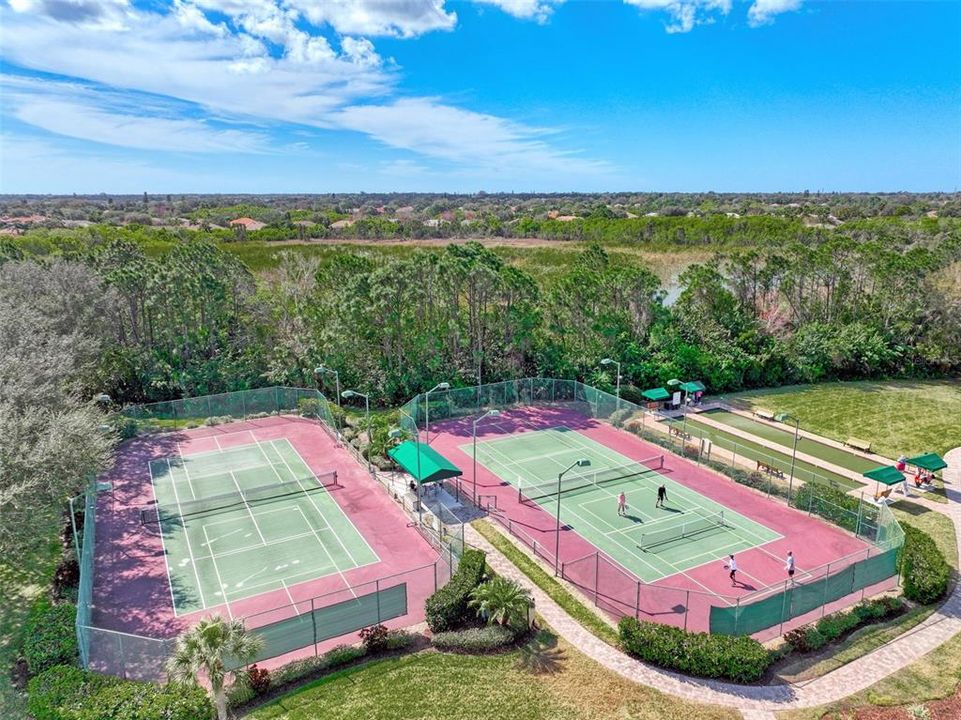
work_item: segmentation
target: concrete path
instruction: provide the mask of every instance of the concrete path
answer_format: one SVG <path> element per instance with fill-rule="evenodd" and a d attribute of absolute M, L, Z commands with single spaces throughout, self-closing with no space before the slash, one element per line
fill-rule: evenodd
<path fill-rule="evenodd" d="M 916 661 L 961 631 L 961 584 L 957 584 L 945 602 L 925 621 L 880 648 L 821 677 L 796 685 L 743 686 L 711 680 L 692 678 L 649 666 L 628 656 L 600 640 L 573 619 L 545 593 L 536 587 L 531 588 L 538 612 L 555 632 L 597 662 L 628 679 L 692 701 L 736 707 L 747 720 L 771 720 L 775 711 L 811 707 L 837 701 L 866 688 Z M 961 542 L 961 447 L 945 455 L 950 467 L 944 471 L 948 500 L 947 504 L 928 501 L 921 497 L 912 499 L 928 508 L 951 517 Z M 527 577 L 472 528 L 467 526 L 467 542 L 488 552 L 488 563 L 498 573 L 530 587 Z"/>

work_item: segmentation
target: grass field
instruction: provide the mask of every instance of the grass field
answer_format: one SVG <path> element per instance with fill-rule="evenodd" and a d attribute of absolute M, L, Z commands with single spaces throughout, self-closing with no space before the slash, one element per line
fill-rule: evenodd
<path fill-rule="evenodd" d="M 521 650 L 502 654 L 473 656 L 425 651 L 395 659 L 377 661 L 317 681 L 258 710 L 248 716 L 257 720 L 305 720 L 322 717 L 326 720 L 393 720 L 400 718 L 471 720 L 482 717 L 486 720 L 598 720 L 616 717 L 620 720 L 652 720 L 671 717 L 689 720 L 734 720 L 741 715 L 735 710 L 689 703 L 627 681 L 606 670 L 564 642 L 546 633 Z"/>
<path fill-rule="evenodd" d="M 11 720 L 27 717 L 24 697 L 17 693 L 11 683 L 9 672 L 22 641 L 23 625 L 33 602 L 49 585 L 59 553 L 59 542 L 53 538 L 50 543 L 32 552 L 26 550 L 12 562 L 0 562 L 0 596 L 3 600 L 0 604 L 0 700 L 0 718 Z M 51 528 L 50 535 L 55 535 L 56 530 Z"/>
<path fill-rule="evenodd" d="M 783 452 L 777 452 L 757 443 L 746 440 L 739 436 L 720 430 L 698 421 L 696 415 L 688 416 L 686 424 L 686 432 L 697 437 L 707 437 L 718 447 L 730 450 L 736 447 L 736 452 L 739 457 L 744 457 L 754 460 L 762 460 L 778 468 L 787 475 L 792 467 L 792 458 L 790 450 Z M 798 459 L 794 464 L 795 476 L 805 481 L 819 482 L 825 484 L 834 484 L 847 489 L 859 488 L 863 484 L 844 476 L 840 475 Z M 670 421 L 676 426 L 684 425 L 679 421 Z"/>
<path fill-rule="evenodd" d="M 852 436 L 871 441 L 875 452 L 894 459 L 902 452 L 909 455 L 930 451 L 943 453 L 961 444 L 961 380 L 955 380 L 851 382 L 795 386 L 733 394 L 725 398 L 752 408 L 764 407 L 778 412 L 785 411 L 800 417 L 802 428 L 842 442 Z"/>

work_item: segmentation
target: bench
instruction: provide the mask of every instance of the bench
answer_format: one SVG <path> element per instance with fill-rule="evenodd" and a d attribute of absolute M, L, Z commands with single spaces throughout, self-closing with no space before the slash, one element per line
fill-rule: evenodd
<path fill-rule="evenodd" d="M 851 437 L 846 440 L 845 445 L 854 449 L 864 452 L 871 452 L 871 442 L 863 440 L 853 437 Z"/>
<path fill-rule="evenodd" d="M 778 468 L 765 462 L 758 460 L 757 463 L 757 470 L 776 477 L 783 478 L 784 476 L 784 472 Z"/>
<path fill-rule="evenodd" d="M 881 504 L 879 503 L 884 502 L 889 501 L 892 490 L 890 486 L 883 491 L 875 493 L 874 498 L 876 504 Z"/>
<path fill-rule="evenodd" d="M 762 419 L 770 421 L 774 421 L 775 417 L 775 413 L 773 411 L 765 409 L 754 409 L 754 415 Z"/>
<path fill-rule="evenodd" d="M 685 440 L 690 440 L 692 436 L 688 433 L 685 433 L 682 427 L 678 427 L 673 425 L 669 429 L 670 435 L 679 437 Z"/>

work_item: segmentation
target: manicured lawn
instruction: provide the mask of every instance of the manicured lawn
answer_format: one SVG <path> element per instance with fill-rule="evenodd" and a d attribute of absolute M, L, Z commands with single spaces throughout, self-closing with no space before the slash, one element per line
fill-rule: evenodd
<path fill-rule="evenodd" d="M 959 566 L 959 561 L 955 529 L 950 519 L 944 515 L 914 502 L 902 501 L 890 506 L 895 517 L 901 524 L 909 524 L 931 536 L 949 564 L 957 570 Z"/>
<path fill-rule="evenodd" d="M 741 717 L 735 710 L 687 703 L 642 686 L 633 684 L 601 667 L 564 642 L 542 632 L 542 640 L 523 649 L 503 654 L 474 656 L 445 654 L 428 650 L 399 658 L 373 662 L 319 681 L 259 709 L 249 716 L 258 720 L 358 720 L 434 719 L 441 720 L 595 720 L 614 718 L 625 720 L 675 718 L 687 720 L 734 720 Z"/>
<path fill-rule="evenodd" d="M 793 386 L 727 395 L 729 401 L 739 401 L 752 408 L 763 407 L 779 412 L 786 411 L 799 416 L 802 428 L 842 442 L 852 436 L 871 441 L 874 451 L 887 457 L 896 458 L 902 452 L 909 455 L 930 451 L 942 453 L 961 444 L 961 379 L 932 381 L 893 381 L 826 383 L 814 385 Z"/>
<path fill-rule="evenodd" d="M 53 540 L 50 544 L 32 553 L 25 553 L 16 559 L 10 558 L 0 562 L 0 661 L 0 718 L 11 720 L 26 717 L 25 700 L 13 687 L 10 680 L 10 669 L 22 640 L 23 624 L 33 601 L 48 587 L 59 554 L 59 541 Z"/>

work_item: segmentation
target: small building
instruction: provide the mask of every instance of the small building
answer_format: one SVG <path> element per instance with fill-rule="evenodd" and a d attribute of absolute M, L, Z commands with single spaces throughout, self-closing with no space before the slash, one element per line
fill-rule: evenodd
<path fill-rule="evenodd" d="M 248 217 L 242 217 L 229 221 L 229 226 L 234 227 L 242 226 L 248 231 L 253 231 L 263 229 L 267 224 Z"/>

